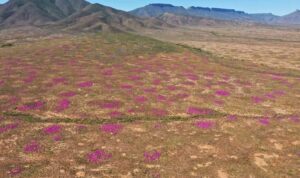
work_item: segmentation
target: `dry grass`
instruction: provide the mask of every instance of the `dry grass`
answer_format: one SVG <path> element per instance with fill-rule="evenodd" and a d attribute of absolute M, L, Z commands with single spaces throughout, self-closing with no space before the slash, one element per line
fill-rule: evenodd
<path fill-rule="evenodd" d="M 181 44 L 184 44 L 211 52 L 220 57 L 242 61 L 249 61 L 256 64 L 264 65 L 278 69 L 283 68 L 296 70 L 300 70 L 300 60 L 299 56 L 300 50 L 300 39 L 299 30 L 293 29 L 262 27 L 251 26 L 249 27 L 235 27 L 213 28 L 209 27 L 189 28 L 181 28 L 169 30 L 168 29 L 160 30 L 154 30 L 143 32 L 145 34 L 156 38 Z"/>

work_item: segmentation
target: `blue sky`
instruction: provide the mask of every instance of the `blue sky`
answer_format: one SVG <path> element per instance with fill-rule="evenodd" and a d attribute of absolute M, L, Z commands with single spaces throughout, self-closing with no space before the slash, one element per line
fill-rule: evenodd
<path fill-rule="evenodd" d="M 109 6 L 119 9 L 128 11 L 136 8 L 141 7 L 150 3 L 167 3 L 175 5 L 178 5 L 186 7 L 193 6 L 211 7 L 228 8 L 232 8 L 238 10 L 242 10 L 251 13 L 269 12 L 273 13 L 277 15 L 284 15 L 294 11 L 297 9 L 300 9 L 300 0 L 87 0 L 95 3 L 95 2 Z M 8 0 L 0 0 L 0 4 L 5 2 Z"/>

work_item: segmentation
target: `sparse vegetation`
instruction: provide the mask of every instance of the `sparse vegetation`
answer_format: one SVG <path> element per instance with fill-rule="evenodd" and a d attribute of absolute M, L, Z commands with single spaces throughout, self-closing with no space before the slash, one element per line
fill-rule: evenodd
<path fill-rule="evenodd" d="M 216 56 L 213 50 L 209 52 L 184 45 L 177 45 L 127 33 L 105 33 L 83 34 L 79 36 L 64 35 L 59 38 L 44 38 L 36 41 L 24 42 L 12 47 L 0 49 L 0 108 L 1 112 L 0 123 L 0 175 L 4 177 L 89 177 L 93 176 L 114 177 L 195 177 L 202 175 L 213 177 L 224 175 L 235 177 L 296 177 L 299 172 L 297 161 L 299 157 L 299 100 L 299 70 L 284 70 L 274 73 L 270 66 L 253 65 L 251 61 L 234 61 Z"/>

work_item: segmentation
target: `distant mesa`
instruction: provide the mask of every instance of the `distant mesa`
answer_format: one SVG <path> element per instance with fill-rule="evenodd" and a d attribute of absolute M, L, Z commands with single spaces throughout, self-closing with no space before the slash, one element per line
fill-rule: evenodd
<path fill-rule="evenodd" d="M 243 11 L 238 11 L 234 9 L 215 8 L 203 7 L 197 7 L 193 6 L 186 8 L 179 6 L 175 6 L 168 4 L 149 4 L 149 5 L 130 11 L 131 14 L 141 17 L 155 17 L 159 17 L 166 13 L 172 13 L 170 14 L 189 16 L 205 18 L 214 19 L 220 20 L 235 21 L 250 23 L 257 23 L 273 25 L 289 25 L 300 24 L 300 21 L 298 13 L 300 12 L 299 10 L 291 14 L 284 16 L 277 16 L 271 13 L 259 13 L 253 14 L 247 13 Z"/>

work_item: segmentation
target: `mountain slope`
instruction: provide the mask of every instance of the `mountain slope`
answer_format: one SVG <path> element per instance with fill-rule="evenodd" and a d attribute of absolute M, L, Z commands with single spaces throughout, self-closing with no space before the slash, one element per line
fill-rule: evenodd
<path fill-rule="evenodd" d="M 179 14 L 184 15 L 188 15 L 188 14 L 185 8 L 183 7 L 174 6 L 170 4 L 150 4 L 144 7 L 139 8 L 129 12 L 132 14 L 141 17 L 157 17 L 165 13 Z"/>
<path fill-rule="evenodd" d="M 181 15 L 169 13 L 165 13 L 161 15 L 156 18 L 159 19 L 169 24 L 177 26 L 211 26 L 230 25 L 238 25 L 238 22 L 231 21 L 227 21 L 214 19 L 208 18 L 198 17 L 187 15 Z"/>
<path fill-rule="evenodd" d="M 98 4 L 91 4 L 84 0 L 11 0 L 0 7 L 0 29 L 24 26 L 44 26 L 50 29 L 81 30 L 85 31 L 94 30 L 135 30 L 141 28 L 155 28 L 163 26 L 169 26 L 165 23 L 157 19 L 142 19 L 126 12 Z"/>
<path fill-rule="evenodd" d="M 141 19 L 128 13 L 105 6 L 98 4 L 91 4 L 64 19 L 58 22 L 57 25 L 67 30 L 81 30 L 85 31 L 96 30 L 131 30 L 133 31 L 143 27 L 154 28 L 158 26 L 163 26 L 167 25 L 163 22 L 155 19 Z"/>
<path fill-rule="evenodd" d="M 58 21 L 68 16 L 84 7 L 88 5 L 89 3 L 83 0 L 11 0 L 6 3 L 0 7 L 0 27 L 4 28 L 7 27 L 12 27 L 28 25 L 41 25 L 46 24 L 52 22 Z"/>
<path fill-rule="evenodd" d="M 300 25 L 300 10 L 296 10 L 296 11 L 290 14 L 283 16 L 276 20 L 276 23 L 283 24 L 296 25 Z"/>

